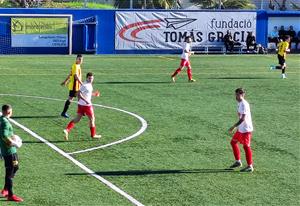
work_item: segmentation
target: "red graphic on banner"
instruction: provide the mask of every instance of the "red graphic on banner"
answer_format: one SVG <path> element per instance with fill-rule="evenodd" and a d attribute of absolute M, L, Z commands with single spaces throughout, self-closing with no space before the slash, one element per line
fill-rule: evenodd
<path fill-rule="evenodd" d="M 164 20 L 157 19 L 156 20 L 152 20 L 139 22 L 133 23 L 125 26 L 119 31 L 119 35 L 122 39 L 133 42 L 146 42 L 144 41 L 138 40 L 142 38 L 140 38 L 137 36 L 139 32 L 148 29 L 160 28 L 160 25 L 153 23 L 158 23 L 163 21 Z M 130 33 L 129 37 L 125 37 L 126 32 L 128 32 L 128 30 L 132 30 Z M 129 38 L 130 37 L 132 38 Z"/>

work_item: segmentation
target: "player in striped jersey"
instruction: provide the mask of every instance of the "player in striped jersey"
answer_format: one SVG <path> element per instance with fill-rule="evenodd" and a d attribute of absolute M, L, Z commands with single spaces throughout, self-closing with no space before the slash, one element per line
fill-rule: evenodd
<path fill-rule="evenodd" d="M 278 69 L 282 70 L 282 79 L 286 79 L 285 69 L 287 68 L 286 62 L 286 58 L 287 52 L 291 51 L 290 50 L 289 47 L 290 37 L 288 36 L 284 36 L 283 41 L 279 43 L 278 44 L 278 50 L 277 54 L 279 65 L 280 66 L 273 66 L 273 64 L 270 68 L 270 70 L 273 70 Z"/>
<path fill-rule="evenodd" d="M 81 65 L 83 61 L 83 59 L 82 55 L 78 54 L 76 58 L 76 61 L 72 66 L 70 73 L 67 77 L 61 84 L 62 86 L 66 86 L 66 85 L 68 82 L 69 96 L 65 103 L 64 108 L 61 114 L 62 117 L 69 118 L 69 116 L 67 113 L 68 110 L 72 100 L 73 100 L 73 98 L 77 96 L 77 93 L 82 83 L 81 78 Z"/>

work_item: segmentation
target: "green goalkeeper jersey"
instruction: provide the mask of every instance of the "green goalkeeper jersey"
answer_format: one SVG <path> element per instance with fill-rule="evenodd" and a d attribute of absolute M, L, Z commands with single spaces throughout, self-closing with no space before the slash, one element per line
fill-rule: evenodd
<path fill-rule="evenodd" d="M 11 124 L 8 120 L 8 118 L 4 116 L 1 116 L 0 119 L 0 147 L 2 156 L 5 156 L 13 154 L 17 152 L 16 147 L 12 146 L 8 146 L 6 142 L 6 140 L 12 136 L 13 134 L 13 128 Z"/>

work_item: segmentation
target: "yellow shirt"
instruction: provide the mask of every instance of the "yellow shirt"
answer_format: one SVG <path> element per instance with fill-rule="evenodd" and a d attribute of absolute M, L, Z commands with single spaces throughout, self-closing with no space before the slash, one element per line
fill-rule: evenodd
<path fill-rule="evenodd" d="M 281 41 L 278 45 L 278 54 L 284 57 L 286 57 L 286 51 L 289 47 L 289 43 L 284 41 L 282 43 Z"/>
<path fill-rule="evenodd" d="M 75 81 L 75 75 L 76 73 L 78 77 L 81 81 L 81 68 L 80 64 L 75 64 L 75 62 L 72 66 L 70 79 L 69 82 L 69 86 L 68 84 L 69 90 L 71 90 L 78 91 L 80 87 L 79 83 L 76 79 Z"/>

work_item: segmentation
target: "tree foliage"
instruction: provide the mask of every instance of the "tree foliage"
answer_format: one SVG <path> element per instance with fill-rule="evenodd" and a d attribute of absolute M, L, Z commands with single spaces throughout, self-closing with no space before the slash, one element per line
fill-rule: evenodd
<path fill-rule="evenodd" d="M 215 7 L 217 3 L 219 0 L 191 0 L 192 3 L 196 4 L 196 5 L 201 7 L 202 8 L 210 8 Z"/>
<path fill-rule="evenodd" d="M 38 0 L 9 0 L 7 1 L 3 1 L 3 4 L 7 5 L 9 7 L 13 7 L 20 8 L 18 7 L 24 8 L 37 7 L 43 3 L 46 3 L 52 0 L 42 0 L 44 1 Z M 2 3 L 1 1 L 0 3 Z"/>
<path fill-rule="evenodd" d="M 250 0 L 220 0 L 222 1 L 216 0 L 191 0 L 191 2 L 192 2 L 204 9 L 220 8 L 218 7 L 220 6 L 219 4 L 221 1 L 222 8 L 229 9 L 251 9 L 255 8 L 255 5 L 252 4 Z"/>
<path fill-rule="evenodd" d="M 224 2 L 224 6 L 225 8 L 234 9 L 253 9 L 255 8 L 255 4 L 254 6 L 250 1 L 251 0 L 227 0 L 225 1 Z"/>
<path fill-rule="evenodd" d="M 172 8 L 177 1 L 175 0 L 147 0 L 146 2 L 146 6 L 144 3 L 145 1 L 143 0 L 133 0 L 133 8 L 142 9 L 142 8 L 153 9 L 168 9 Z M 118 8 L 130 8 L 130 0 L 115 0 L 115 7 Z"/>

